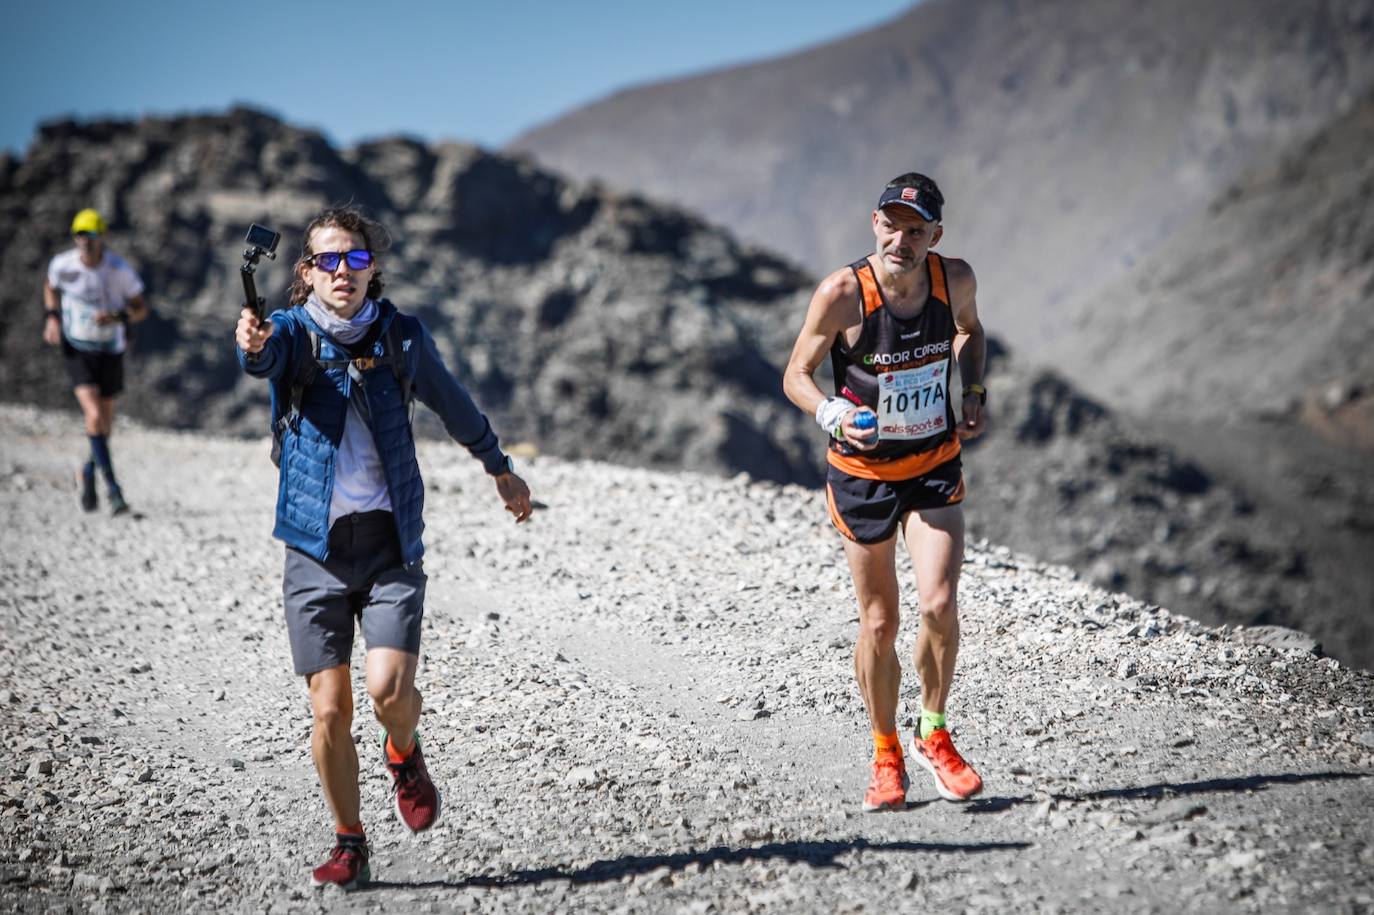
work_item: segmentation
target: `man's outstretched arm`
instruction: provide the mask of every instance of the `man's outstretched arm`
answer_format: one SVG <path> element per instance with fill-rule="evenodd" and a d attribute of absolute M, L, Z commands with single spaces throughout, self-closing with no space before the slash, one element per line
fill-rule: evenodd
<path fill-rule="evenodd" d="M 439 416 L 451 438 L 468 449 L 483 465 L 488 474 L 494 478 L 498 493 L 508 511 L 520 522 L 528 520 L 533 511 L 528 485 L 510 469 L 509 459 L 500 448 L 498 439 L 487 418 L 481 412 L 466 389 L 447 369 L 428 330 L 420 324 L 420 337 L 411 345 L 417 347 L 414 380 L 416 396 Z"/>

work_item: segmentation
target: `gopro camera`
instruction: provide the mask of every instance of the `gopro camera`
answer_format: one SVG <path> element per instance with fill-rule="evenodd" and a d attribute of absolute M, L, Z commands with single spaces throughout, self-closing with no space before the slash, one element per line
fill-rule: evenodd
<path fill-rule="evenodd" d="M 276 248 L 280 240 L 280 234 L 257 224 L 251 224 L 247 232 L 246 241 L 249 246 L 259 249 L 273 259 Z"/>
<path fill-rule="evenodd" d="M 265 311 L 265 300 L 258 296 L 253 273 L 259 258 L 265 255 L 271 260 L 275 260 L 275 250 L 280 240 L 280 233 L 253 223 L 247 233 L 246 240 L 248 247 L 243 254 L 244 264 L 239 268 L 245 297 L 245 305 L 254 311 L 259 321 L 263 320 Z"/>

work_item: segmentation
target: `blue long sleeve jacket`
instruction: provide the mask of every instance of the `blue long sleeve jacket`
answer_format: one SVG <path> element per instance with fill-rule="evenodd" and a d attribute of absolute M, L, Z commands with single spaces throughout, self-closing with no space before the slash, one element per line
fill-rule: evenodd
<path fill-rule="evenodd" d="M 302 397 L 299 422 L 287 424 L 283 435 L 274 537 L 322 561 L 328 556 L 328 521 L 336 462 L 354 382 L 347 369 L 348 354 L 323 332 L 300 305 L 271 314 L 274 329 L 263 350 L 252 359 L 237 349 L 240 364 L 249 375 L 271 381 L 273 423 L 289 408 L 290 392 L 303 360 L 311 358 L 309 330 L 320 336 L 320 367 Z M 362 388 L 377 450 L 382 462 L 404 563 L 413 567 L 423 557 L 423 483 L 417 461 L 406 400 L 389 362 L 380 360 L 376 366 L 361 370 Z M 449 435 L 482 462 L 488 474 L 502 473 L 507 462 L 489 422 L 442 361 L 431 335 L 419 319 L 400 313 L 388 300 L 379 301 L 381 329 L 373 355 L 383 357 L 389 322 L 400 321 L 406 370 L 416 397 L 440 417 Z"/>

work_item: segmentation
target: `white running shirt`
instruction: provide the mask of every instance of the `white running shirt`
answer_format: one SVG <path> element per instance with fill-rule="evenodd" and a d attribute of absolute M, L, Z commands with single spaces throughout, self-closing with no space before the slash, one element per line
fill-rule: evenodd
<path fill-rule="evenodd" d="M 90 352 L 123 353 L 126 345 L 125 325 L 120 321 L 101 326 L 95 322 L 96 312 L 103 310 L 117 311 L 124 308 L 129 300 L 145 291 L 139 275 L 120 257 L 107 250 L 103 252 L 101 263 L 92 269 L 81 262 L 79 250 L 74 248 L 51 258 L 47 279 L 50 286 L 60 293 L 63 335 L 75 349 Z"/>

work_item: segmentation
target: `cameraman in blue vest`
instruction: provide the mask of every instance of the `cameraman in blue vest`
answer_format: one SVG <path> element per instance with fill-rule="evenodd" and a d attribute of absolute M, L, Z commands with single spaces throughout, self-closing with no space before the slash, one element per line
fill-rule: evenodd
<path fill-rule="evenodd" d="M 245 307 L 235 331 L 240 360 L 247 374 L 272 381 L 275 426 L 280 435 L 280 474 L 274 535 L 285 542 L 284 605 L 295 671 L 305 677 L 313 711 L 312 754 L 326 800 L 335 818 L 335 843 L 328 859 L 313 871 L 314 885 L 336 884 L 348 890 L 370 879 L 369 852 L 361 820 L 357 756 L 351 735 L 352 699 L 350 664 L 355 618 L 366 640 L 366 680 L 376 716 L 386 733 L 379 754 L 393 782 L 394 814 L 412 833 L 430 828 L 439 816 L 442 798 L 427 771 L 417 732 L 422 698 L 415 685 L 426 579 L 422 568 L 423 490 L 409 418 L 410 393 L 438 413 L 449 435 L 482 462 L 507 510 L 521 523 L 532 515 L 529 489 L 500 448 L 489 422 L 444 364 L 425 325 L 383 300 L 378 255 L 389 246 L 386 231 L 352 207 L 321 212 L 308 226 L 290 294 L 291 306 L 262 323 Z"/>

